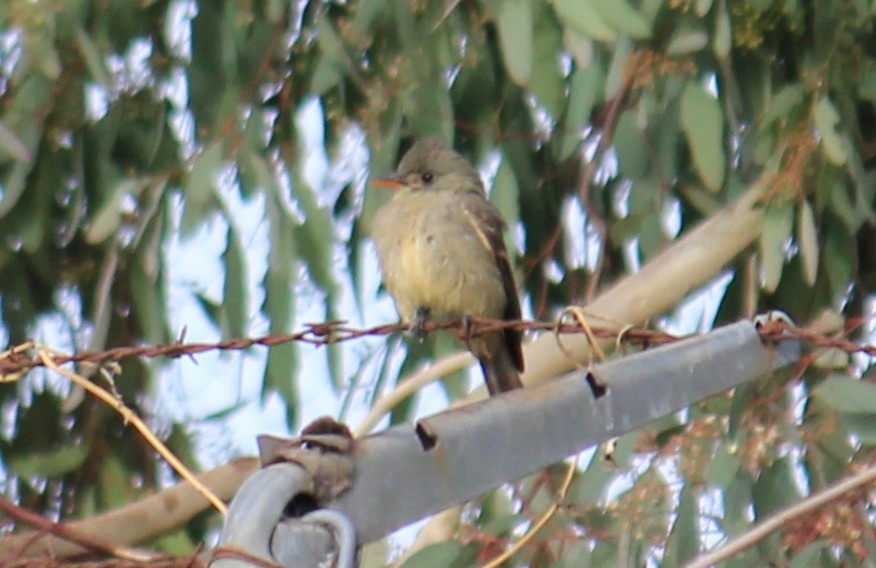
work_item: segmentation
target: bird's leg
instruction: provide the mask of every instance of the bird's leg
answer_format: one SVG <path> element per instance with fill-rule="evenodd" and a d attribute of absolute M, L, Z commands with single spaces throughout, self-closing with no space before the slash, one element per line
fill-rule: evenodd
<path fill-rule="evenodd" d="M 463 333 L 463 338 L 465 342 L 466 347 L 471 351 L 470 340 L 472 339 L 472 335 L 474 323 L 470 315 L 466 315 L 462 317 Z"/>
<path fill-rule="evenodd" d="M 430 316 L 430 309 L 419 305 L 415 310 L 413 319 L 409 327 L 409 330 L 416 338 L 421 340 L 425 338 L 426 334 L 424 327 L 428 321 Z"/>

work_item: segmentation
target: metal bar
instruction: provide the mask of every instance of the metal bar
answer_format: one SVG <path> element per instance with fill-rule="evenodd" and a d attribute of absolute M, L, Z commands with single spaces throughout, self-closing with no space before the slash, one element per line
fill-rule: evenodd
<path fill-rule="evenodd" d="M 290 463 L 276 464 L 256 472 L 243 483 L 234 498 L 227 514 L 219 544 L 226 547 L 237 548 L 269 562 L 273 561 L 270 545 L 271 537 L 282 518 L 284 509 L 291 499 L 301 492 L 311 490 L 312 480 L 305 470 L 296 464 Z M 211 568 L 252 568 L 252 564 L 244 560 L 226 558 L 214 560 L 211 564 Z"/>
<path fill-rule="evenodd" d="M 354 448 L 355 476 L 352 488 L 326 507 L 342 511 L 353 521 L 360 544 L 373 541 L 408 523 L 484 493 L 504 482 L 516 480 L 581 450 L 644 425 L 653 420 L 798 360 L 799 346 L 796 341 L 784 341 L 776 347 L 764 346 L 752 322 L 740 322 L 701 336 L 649 350 L 574 373 L 538 387 L 516 390 L 481 402 L 453 409 L 420 420 L 416 425 L 401 425 L 356 441 Z M 597 397 L 600 385 L 604 386 L 604 393 Z"/>

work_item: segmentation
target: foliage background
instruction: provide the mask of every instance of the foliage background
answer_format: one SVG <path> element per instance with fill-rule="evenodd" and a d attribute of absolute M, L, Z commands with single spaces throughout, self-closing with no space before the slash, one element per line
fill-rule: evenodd
<path fill-rule="evenodd" d="M 876 175 L 876 2 L 865 0 L 455 0 L 439 1 L 123 0 L 11 0 L 0 5 L 0 312 L 5 340 L 12 346 L 40 334 L 48 321 L 64 329 L 70 350 L 171 342 L 182 330 L 172 328 L 166 278 L 169 241 L 199 242 L 206 226 L 224 230 L 222 293 L 192 290 L 221 337 L 248 336 L 257 317 L 273 332 L 288 332 L 302 322 L 294 309 L 303 302 L 318 302 L 325 319 L 352 318 L 341 296 L 354 297 L 359 311 L 375 297 L 366 225 L 382 196 L 365 190 L 366 173 L 351 157 L 366 155 L 368 171 L 386 173 L 412 138 L 439 135 L 482 166 L 492 180 L 490 195 L 506 217 L 528 312 L 549 319 L 567 304 L 584 304 L 760 181 L 761 236 L 715 279 L 721 297 L 716 316 L 685 326 L 704 329 L 773 307 L 830 331 L 851 321 L 860 339 L 873 330 Z M 763 379 L 621 439 L 612 464 L 598 458 L 580 471 L 555 521 L 517 556 L 522 564 L 548 566 L 662 563 L 673 565 L 871 460 L 876 428 L 870 361 L 833 354 L 798 372 Z M 0 449 L 6 495 L 53 518 L 84 518 L 166 485 L 172 476 L 118 416 L 92 399 L 65 406 L 69 387 L 36 371 L 18 382 L 0 385 L 3 409 Z M 734 564 L 857 565 L 873 554 L 873 501 L 869 493 L 844 502 L 734 560 Z M 558 482 L 548 472 L 511 491 L 498 492 L 467 508 L 453 540 L 421 552 L 418 562 L 466 564 L 487 557 L 548 506 Z M 336 396 L 377 397 L 425 361 L 456 348 L 440 337 L 420 346 L 395 338 L 365 347 L 329 348 L 326 358 Z M 114 383 L 126 401 L 151 420 L 190 464 L 193 425 L 176 423 L 162 412 L 153 386 L 162 364 L 128 360 Z M 289 344 L 264 353 L 263 397 L 281 397 L 290 429 L 300 427 L 301 348 Z M 236 200 L 261 202 L 269 247 L 262 281 L 251 287 L 253 259 L 234 217 Z M 308 174 L 302 107 L 318 103 L 331 170 L 319 180 Z M 156 545 L 181 553 L 200 541 L 213 519 L 204 516 Z M 467 391 L 464 373 L 443 383 L 451 399 Z M 391 421 L 406 420 L 417 407 L 413 399 L 393 411 Z M 676 321 L 651 314 L 656 327 Z M 229 389 L 241 377 L 218 378 Z M 232 410 L 204 420 L 221 423 Z"/>

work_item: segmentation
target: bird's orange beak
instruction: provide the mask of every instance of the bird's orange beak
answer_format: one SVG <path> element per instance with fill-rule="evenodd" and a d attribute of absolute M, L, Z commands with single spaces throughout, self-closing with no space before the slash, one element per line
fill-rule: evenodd
<path fill-rule="evenodd" d="M 379 187 L 394 190 L 399 190 L 406 186 L 404 183 L 393 177 L 385 177 L 381 178 L 376 178 L 372 179 L 372 185 Z"/>

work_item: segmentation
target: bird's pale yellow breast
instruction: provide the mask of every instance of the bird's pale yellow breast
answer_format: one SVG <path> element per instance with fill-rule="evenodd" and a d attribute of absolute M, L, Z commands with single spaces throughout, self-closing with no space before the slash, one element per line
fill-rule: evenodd
<path fill-rule="evenodd" d="M 424 192 L 397 195 L 379 211 L 372 232 L 380 259 L 385 284 L 392 295 L 403 318 L 410 319 L 417 307 L 428 307 L 435 317 L 487 316 L 492 317 L 500 316 L 507 300 L 502 285 L 502 280 L 495 259 L 459 205 L 453 194 Z"/>

